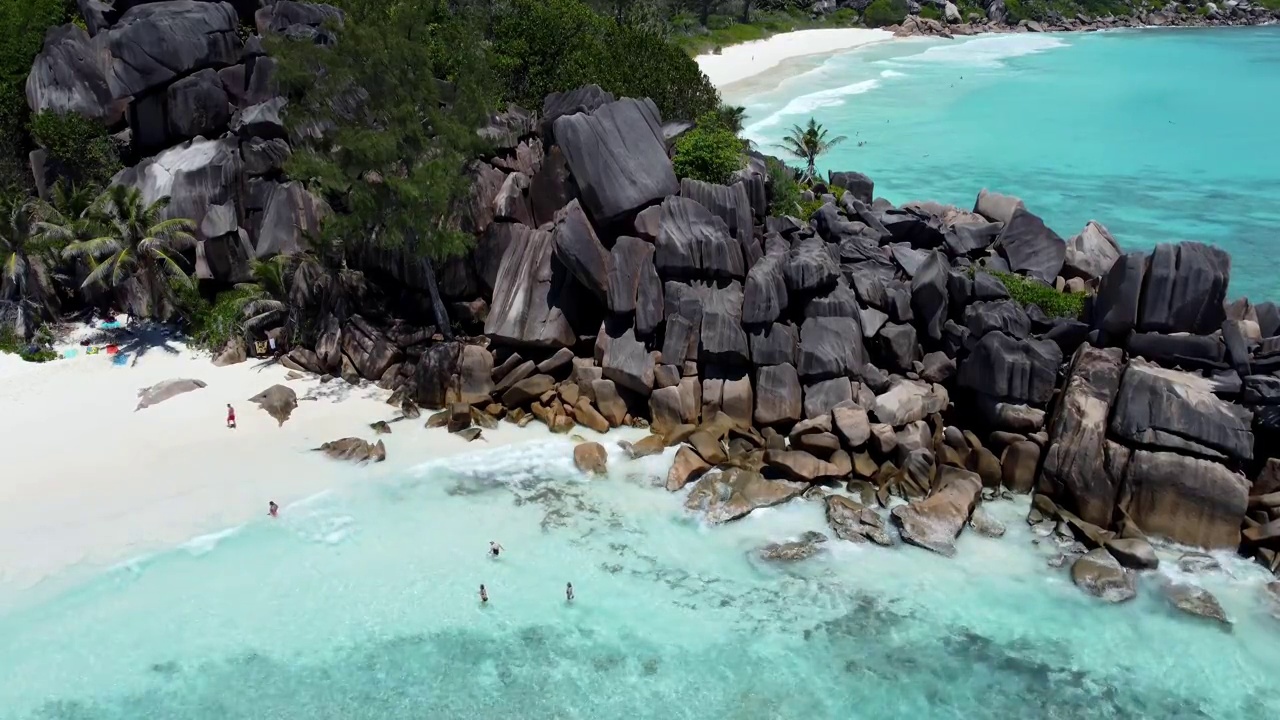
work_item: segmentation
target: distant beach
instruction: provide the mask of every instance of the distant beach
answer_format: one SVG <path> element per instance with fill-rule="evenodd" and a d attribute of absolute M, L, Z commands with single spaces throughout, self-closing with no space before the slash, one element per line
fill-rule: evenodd
<path fill-rule="evenodd" d="M 700 55 L 695 58 L 699 66 L 715 86 L 723 91 L 727 87 L 768 71 L 791 59 L 809 56 L 835 53 L 893 39 L 893 33 L 882 30 L 851 28 L 804 30 L 778 34 L 765 39 L 722 48 L 720 52 Z"/>

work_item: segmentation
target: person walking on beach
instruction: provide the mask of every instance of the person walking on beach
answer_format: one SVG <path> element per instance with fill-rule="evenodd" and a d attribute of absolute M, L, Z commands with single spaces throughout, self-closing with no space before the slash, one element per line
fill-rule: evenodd
<path fill-rule="evenodd" d="M 574 592 L 572 584 L 570 582 L 566 584 L 566 601 L 571 603 L 574 599 Z"/>
<path fill-rule="evenodd" d="M 269 501 L 269 515 L 274 518 L 278 517 L 278 513 L 279 507 L 274 501 Z"/>
<path fill-rule="evenodd" d="M 487 604 L 488 600 L 488 596 L 487 591 L 484 584 L 481 584 L 479 592 L 480 596 L 481 602 Z"/>
<path fill-rule="evenodd" d="M 228 402 L 227 407 L 226 427 L 230 429 L 236 429 L 236 420 L 234 408 Z"/>
<path fill-rule="evenodd" d="M 491 541 L 490 544 L 489 549 L 491 557 L 495 558 L 495 559 L 499 557 L 500 553 L 504 548 L 500 544 L 495 541 Z"/>

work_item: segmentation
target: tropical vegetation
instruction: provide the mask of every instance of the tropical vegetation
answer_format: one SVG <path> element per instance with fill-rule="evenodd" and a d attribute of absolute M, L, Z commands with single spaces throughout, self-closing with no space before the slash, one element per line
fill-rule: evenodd
<path fill-rule="evenodd" d="M 845 136 L 830 137 L 828 131 L 811 116 L 806 126 L 793 125 L 778 147 L 788 154 L 804 162 L 805 168 L 802 174 L 802 179 L 811 182 L 817 178 L 816 169 L 816 159 L 847 139 Z"/>
<path fill-rule="evenodd" d="M 743 144 L 733 129 L 725 123 L 726 113 L 719 112 L 705 114 L 699 121 L 696 127 L 683 134 L 676 142 L 673 166 L 677 177 L 682 179 L 686 177 L 712 183 L 727 184 L 733 174 L 744 167 Z M 729 121 L 741 126 L 741 115 L 729 112 Z"/>

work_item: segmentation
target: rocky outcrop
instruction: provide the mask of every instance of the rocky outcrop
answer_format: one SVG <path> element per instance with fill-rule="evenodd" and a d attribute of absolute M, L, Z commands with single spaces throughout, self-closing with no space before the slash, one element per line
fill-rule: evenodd
<path fill-rule="evenodd" d="M 603 446 L 595 442 L 584 442 L 575 446 L 573 453 L 574 463 L 578 470 L 584 473 L 596 475 L 604 474 L 607 470 L 608 455 Z"/>
<path fill-rule="evenodd" d="M 196 379 L 170 379 L 138 391 L 139 402 L 134 410 L 140 410 L 161 403 L 178 395 L 207 387 L 206 382 Z"/>
<path fill-rule="evenodd" d="M 570 347 L 576 340 L 576 336 L 566 317 L 563 307 L 572 300 L 572 289 L 568 284 L 569 275 L 554 255 L 554 241 L 551 233 L 515 225 L 494 281 L 493 299 L 484 332 L 495 339 L 518 345 L 538 347 Z"/>
<path fill-rule="evenodd" d="M 982 488 L 981 480 L 977 474 L 963 469 L 943 465 L 939 470 L 934 493 L 927 498 L 894 508 L 891 515 L 901 532 L 903 541 L 951 557 L 955 552 L 954 542 L 968 522 L 979 501 Z"/>
<path fill-rule="evenodd" d="M 272 417 L 282 426 L 289 418 L 293 410 L 297 408 L 298 404 L 296 393 L 293 389 L 286 386 L 277 384 L 252 397 L 249 401 L 255 403 Z"/>
<path fill-rule="evenodd" d="M 1133 572 L 1125 569 L 1106 549 L 1098 548 L 1075 560 L 1071 568 L 1071 580 L 1085 592 L 1110 603 L 1118 603 L 1133 599 L 1137 595 L 1136 579 Z"/>
<path fill-rule="evenodd" d="M 735 467 L 731 467 L 723 470 L 706 474 L 696 483 L 686 500 L 686 509 L 701 513 L 706 522 L 717 524 L 739 519 L 756 509 L 778 505 L 800 495 L 808 486 L 802 483 L 766 479 L 759 472 Z"/>
<path fill-rule="evenodd" d="M 329 458 L 357 463 L 378 462 L 384 461 L 386 457 L 386 449 L 384 444 L 380 439 L 376 444 L 372 444 L 360 438 L 350 437 L 324 443 L 316 450 L 325 453 Z"/>

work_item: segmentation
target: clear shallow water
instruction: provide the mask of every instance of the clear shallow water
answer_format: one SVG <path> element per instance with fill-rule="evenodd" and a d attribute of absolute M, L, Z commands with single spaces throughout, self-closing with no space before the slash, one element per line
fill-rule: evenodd
<path fill-rule="evenodd" d="M 769 153 L 789 126 L 815 117 L 833 132 L 850 138 L 819 162 L 822 169 L 854 169 L 872 176 L 878 193 L 895 203 L 931 199 L 970 207 L 981 186 L 1019 195 L 1064 238 L 1076 234 L 1090 218 L 1103 222 L 1126 249 L 1145 249 L 1159 242 L 1191 239 L 1219 245 L 1233 254 L 1232 296 L 1280 300 L 1280 280 L 1272 263 L 1280 236 L 1280 125 L 1280 27 L 1265 27 L 1044 35 L 1028 34 L 890 42 L 823 59 L 803 60 L 784 70 L 727 89 L 726 98 L 748 108 L 747 134 Z"/>
<path fill-rule="evenodd" d="M 680 511 L 681 497 L 651 486 L 670 459 L 623 462 L 614 447 L 611 476 L 589 481 L 572 471 L 570 443 L 550 440 L 417 469 L 394 482 L 358 486 L 288 508 L 282 518 L 195 540 L 176 550 L 118 568 L 92 583 L 37 605 L 2 596 L 11 609 L 0 613 L 0 716 L 3 720 L 318 718 L 665 718 L 1275 718 L 1274 670 L 1280 666 L 1280 625 L 1262 605 L 1260 568 L 1229 558 L 1225 572 L 1203 577 L 1237 623 L 1232 631 L 1169 612 L 1154 587 L 1165 575 L 1146 577 L 1139 600 L 1117 608 L 1093 602 L 1072 587 L 1064 570 L 1050 570 L 1024 522 L 1025 502 L 989 505 L 1011 528 L 1001 541 L 965 535 L 952 561 L 912 548 L 889 550 L 830 541 L 820 556 L 791 566 L 762 562 L 752 552 L 761 545 L 825 527 L 820 503 L 798 501 L 721 528 L 706 528 Z M 484 556 L 491 538 L 508 548 L 498 562 Z M 564 582 L 573 581 L 579 597 L 572 606 L 563 600 Z M 486 582 L 493 600 L 481 607 L 475 593 Z"/>

